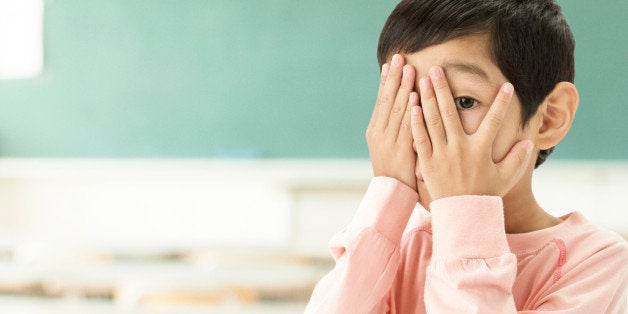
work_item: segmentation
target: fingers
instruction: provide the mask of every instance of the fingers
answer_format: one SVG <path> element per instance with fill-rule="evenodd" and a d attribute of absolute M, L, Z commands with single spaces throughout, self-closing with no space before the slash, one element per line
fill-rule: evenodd
<path fill-rule="evenodd" d="M 514 89 L 511 83 L 504 83 L 502 86 L 488 112 L 482 121 L 477 132 L 480 137 L 485 140 L 482 142 L 491 146 L 503 121 L 512 98 Z"/>
<path fill-rule="evenodd" d="M 439 111 L 436 96 L 433 89 L 430 77 L 424 77 L 419 80 L 421 104 L 421 110 L 423 113 L 424 121 L 432 146 L 435 148 L 446 144 L 446 135 Z"/>
<path fill-rule="evenodd" d="M 429 71 L 431 80 L 435 93 L 441 119 L 444 126 L 446 136 L 448 141 L 455 139 L 464 132 L 462 126 L 456 106 L 454 102 L 454 99 L 444 72 L 442 68 L 434 65 Z"/>
<path fill-rule="evenodd" d="M 378 105 L 377 121 L 375 122 L 375 126 L 377 129 L 384 130 L 388 125 L 392 108 L 396 100 L 398 91 L 401 83 L 402 69 L 404 61 L 400 55 L 397 54 L 393 56 L 384 87 L 380 96 L 377 101 Z"/>
<path fill-rule="evenodd" d="M 410 125 L 409 127 L 410 119 L 408 114 L 411 108 L 408 105 L 410 101 L 410 96 L 414 87 L 415 75 L 414 68 L 410 65 L 405 65 L 402 69 L 402 74 L 401 85 L 398 90 L 394 104 L 389 119 L 389 123 L 386 131 L 392 136 L 396 136 L 398 138 L 405 138 L 400 134 L 403 132 L 411 136 Z M 405 121 L 405 125 L 401 123 Z M 417 98 L 417 105 L 418 103 L 418 96 Z"/>
<path fill-rule="evenodd" d="M 412 135 L 414 139 L 414 144 L 419 160 L 424 160 L 432 155 L 432 143 L 424 122 L 423 116 L 424 116 L 423 110 L 418 106 L 413 106 L 411 112 L 411 125 Z"/>
<path fill-rule="evenodd" d="M 389 70 L 389 65 L 390 64 L 386 63 L 382 66 L 380 77 L 380 83 L 378 91 L 377 99 L 375 107 L 373 111 L 371 119 L 369 123 L 369 128 L 373 128 L 375 125 L 378 117 L 379 107 L 379 100 L 382 96 Z"/>
<path fill-rule="evenodd" d="M 418 101 L 419 95 L 415 92 L 411 92 L 409 97 L 404 115 L 402 120 L 400 126 L 399 134 L 397 138 L 397 142 L 406 143 L 411 143 L 412 141 L 411 119 L 411 115 L 410 113 L 413 107 L 418 106 Z"/>
<path fill-rule="evenodd" d="M 410 140 L 411 136 L 409 111 L 411 107 L 411 102 L 418 103 L 418 96 L 414 99 L 410 99 L 410 95 L 414 87 L 415 75 L 414 68 L 410 65 L 404 65 L 404 58 L 397 54 L 392 57 L 391 65 L 383 64 L 377 103 L 372 115 L 369 127 L 385 132 L 389 138 L 400 140 Z"/>
<path fill-rule="evenodd" d="M 519 178 L 525 171 L 526 167 L 529 163 L 533 151 L 534 145 L 530 140 L 524 140 L 517 143 L 510 151 L 502 161 L 497 164 L 500 169 L 499 172 L 503 178 L 512 178 L 510 179 Z"/>

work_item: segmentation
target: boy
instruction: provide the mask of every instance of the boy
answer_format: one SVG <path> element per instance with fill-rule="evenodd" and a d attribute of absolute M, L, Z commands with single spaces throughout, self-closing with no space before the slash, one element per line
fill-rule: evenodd
<path fill-rule="evenodd" d="M 378 48 L 378 57 L 382 72 L 377 102 L 366 135 L 375 177 L 371 182 L 353 221 L 329 242 L 336 267 L 319 282 L 306 309 L 307 313 L 552 313 L 622 313 L 626 310 L 628 250 L 626 242 L 617 235 L 594 226 L 576 211 L 559 218 L 547 214 L 535 200 L 531 188 L 532 170 L 541 164 L 570 129 L 578 104 L 578 95 L 574 84 L 573 36 L 554 0 L 403 0 L 390 15 L 382 31 Z M 412 212 L 417 201 L 431 213 Z"/>

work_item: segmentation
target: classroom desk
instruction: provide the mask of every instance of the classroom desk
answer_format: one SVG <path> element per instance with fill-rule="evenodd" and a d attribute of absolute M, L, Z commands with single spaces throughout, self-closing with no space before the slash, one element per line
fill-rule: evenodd
<path fill-rule="evenodd" d="M 191 254 L 174 259 L 156 260 L 132 260 L 91 262 L 71 265 L 20 265 L 10 261 L 0 261 L 0 313 L 189 313 L 297 313 L 302 312 L 316 282 L 333 266 L 329 263 L 322 263 L 280 254 L 273 255 L 256 253 L 246 254 L 205 253 Z"/>

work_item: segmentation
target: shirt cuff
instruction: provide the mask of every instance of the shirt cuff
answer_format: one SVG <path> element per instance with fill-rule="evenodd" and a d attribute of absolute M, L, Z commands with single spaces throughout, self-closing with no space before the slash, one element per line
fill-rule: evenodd
<path fill-rule="evenodd" d="M 403 232 L 415 206 L 418 201 L 418 193 L 408 186 L 396 179 L 388 177 L 374 177 L 371 181 L 367 190 L 353 219 L 348 228 L 351 229 L 360 229 L 368 227 L 372 227 L 399 247 Z"/>
<path fill-rule="evenodd" d="M 434 201 L 430 205 L 432 217 L 433 245 L 433 256 L 438 259 L 459 258 L 490 258 L 499 256 L 510 251 L 506 238 L 504 222 L 503 204 L 501 197 L 494 196 L 464 195 L 444 198 Z"/>

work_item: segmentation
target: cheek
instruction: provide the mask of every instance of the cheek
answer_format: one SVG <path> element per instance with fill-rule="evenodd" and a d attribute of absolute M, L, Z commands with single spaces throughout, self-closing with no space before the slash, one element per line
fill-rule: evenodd
<path fill-rule="evenodd" d="M 503 159 L 509 152 L 512 147 L 518 142 L 528 137 L 522 130 L 520 126 L 520 109 L 518 101 L 513 100 L 508 111 L 501 127 L 497 134 L 492 146 L 493 154 L 493 161 L 497 163 Z M 463 111 L 460 113 L 461 121 L 464 131 L 469 135 L 475 133 L 481 124 L 488 111 L 488 108 L 482 108 L 482 110 L 477 110 Z"/>
<path fill-rule="evenodd" d="M 503 133 L 498 134 L 497 138 L 493 144 L 493 162 L 497 163 L 503 160 L 505 156 L 509 153 L 510 149 L 519 141 L 516 139 L 516 135 L 512 134 L 508 134 L 501 132 Z"/>
<path fill-rule="evenodd" d="M 486 112 L 481 112 L 478 110 L 472 110 L 474 111 L 463 112 L 460 114 L 461 118 L 461 122 L 465 133 L 469 135 L 475 133 L 479 127 Z"/>
<path fill-rule="evenodd" d="M 497 135 L 493 144 L 493 161 L 497 163 L 504 159 L 504 158 L 510 151 L 512 147 L 520 141 L 526 138 L 526 137 L 520 126 L 520 120 L 517 112 L 511 110 L 507 115 Z"/>

